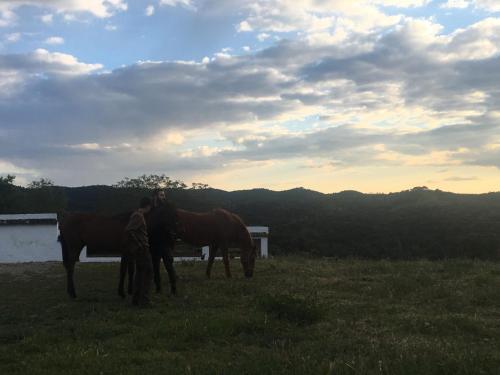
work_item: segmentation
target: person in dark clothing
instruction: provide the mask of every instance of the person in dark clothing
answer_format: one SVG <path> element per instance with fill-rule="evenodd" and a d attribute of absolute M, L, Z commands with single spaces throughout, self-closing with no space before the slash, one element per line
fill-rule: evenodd
<path fill-rule="evenodd" d="M 149 245 L 149 239 L 146 222 L 144 215 L 151 211 L 152 203 L 148 196 L 141 199 L 139 209 L 132 214 L 125 229 L 126 237 L 126 248 L 129 255 L 134 259 L 136 266 L 136 271 L 134 291 L 132 302 L 134 305 L 145 306 L 151 305 L 149 293 L 152 279 L 152 263 Z"/>
<path fill-rule="evenodd" d="M 152 260 L 154 279 L 157 293 L 161 292 L 161 287 L 160 264 L 162 259 L 165 268 L 168 274 L 170 285 L 171 293 L 175 295 L 177 291 L 176 286 L 176 282 L 177 278 L 173 264 L 173 251 L 175 240 L 175 227 L 176 223 L 175 216 L 175 208 L 173 204 L 167 200 L 164 190 L 158 189 L 153 192 L 153 205 L 151 213 L 151 221 L 150 236 L 149 241 Z"/>

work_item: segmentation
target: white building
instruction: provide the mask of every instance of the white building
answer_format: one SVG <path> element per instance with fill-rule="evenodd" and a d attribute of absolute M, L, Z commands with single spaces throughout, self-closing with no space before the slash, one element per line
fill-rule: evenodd
<path fill-rule="evenodd" d="M 45 214 L 22 214 L 0 215 L 0 263 L 32 262 L 53 261 L 62 261 L 62 254 L 60 245 L 57 241 L 58 234 L 57 219 L 57 214 L 53 213 Z"/>

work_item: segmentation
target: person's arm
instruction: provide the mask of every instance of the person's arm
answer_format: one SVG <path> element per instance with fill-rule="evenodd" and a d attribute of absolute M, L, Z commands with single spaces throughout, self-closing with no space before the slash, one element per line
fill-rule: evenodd
<path fill-rule="evenodd" d="M 131 239 L 140 247 L 144 247 L 143 243 L 140 239 L 137 234 L 138 233 L 136 232 L 144 226 L 144 221 L 140 214 L 134 213 L 131 217 L 129 222 L 125 230 L 128 234 Z"/>

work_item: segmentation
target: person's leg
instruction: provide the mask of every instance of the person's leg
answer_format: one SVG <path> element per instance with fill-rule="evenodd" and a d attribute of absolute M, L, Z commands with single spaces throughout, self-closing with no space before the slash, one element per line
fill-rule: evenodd
<path fill-rule="evenodd" d="M 142 262 L 140 259 L 140 256 L 135 256 L 136 269 L 134 283 L 133 295 L 132 302 L 134 305 L 138 305 L 140 303 L 142 292 L 143 276 L 144 272 Z"/>
<path fill-rule="evenodd" d="M 177 277 L 175 271 L 175 269 L 173 265 L 174 260 L 170 250 L 169 248 L 167 251 L 162 257 L 165 268 L 168 274 L 171 292 L 171 293 L 175 295 L 177 291 L 176 286 Z"/>
<path fill-rule="evenodd" d="M 139 263 L 142 270 L 142 276 L 140 281 L 141 285 L 141 291 L 139 297 L 139 305 L 151 305 L 150 295 L 150 291 L 153 278 L 153 271 L 151 255 L 149 251 L 150 250 L 146 250 L 141 253 L 141 258 Z"/>
<path fill-rule="evenodd" d="M 152 267 L 153 271 L 154 281 L 156 288 L 156 292 L 158 293 L 160 292 L 162 288 L 161 283 L 160 264 L 161 260 L 160 256 L 157 252 L 152 249 L 151 253 L 152 261 Z"/>
<path fill-rule="evenodd" d="M 120 263 L 120 270 L 119 279 L 118 294 L 123 298 L 127 297 L 126 296 L 124 290 L 124 283 L 127 272 L 129 259 L 126 255 L 122 255 Z"/>

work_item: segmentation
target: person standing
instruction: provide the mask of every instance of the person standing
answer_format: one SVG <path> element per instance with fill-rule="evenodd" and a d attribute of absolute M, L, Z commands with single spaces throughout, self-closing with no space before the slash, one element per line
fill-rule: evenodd
<path fill-rule="evenodd" d="M 165 191 L 161 189 L 156 189 L 153 193 L 153 207 L 151 213 L 151 224 L 149 241 L 152 258 L 153 271 L 155 284 L 157 293 L 161 292 L 161 287 L 160 264 L 162 260 L 165 268 L 168 274 L 171 292 L 174 296 L 177 292 L 176 283 L 177 278 L 173 264 L 173 250 L 175 242 L 175 235 L 176 217 L 174 205 L 166 199 Z"/>
<path fill-rule="evenodd" d="M 136 265 L 136 272 L 134 290 L 132 302 L 134 305 L 145 306 L 150 306 L 151 302 L 149 294 L 152 280 L 152 263 L 149 245 L 149 239 L 147 227 L 144 215 L 150 211 L 152 206 L 151 200 L 147 197 L 143 197 L 140 202 L 139 208 L 132 214 L 125 229 L 126 237 L 126 243 L 127 251 L 133 259 Z"/>

